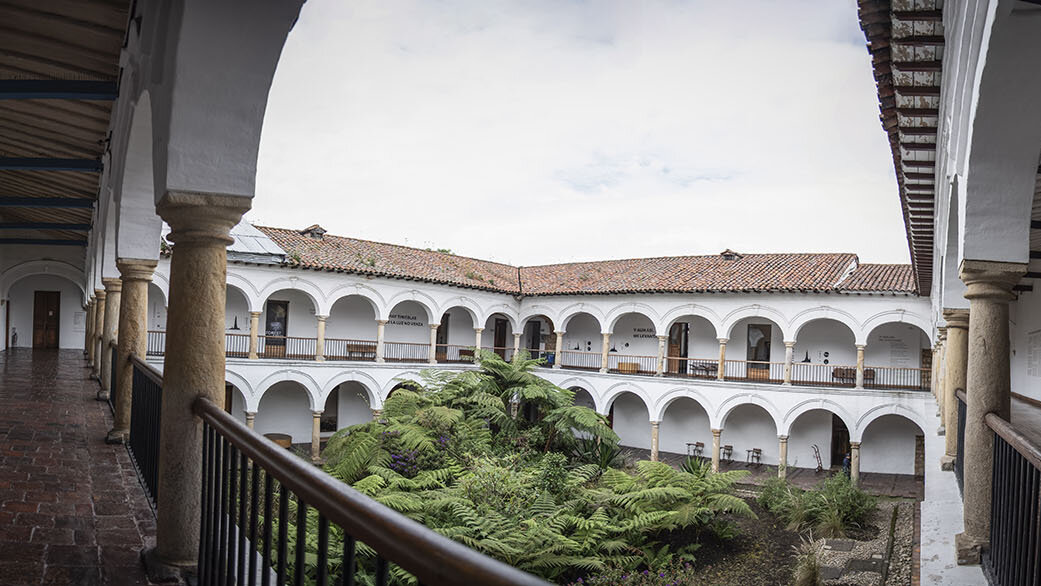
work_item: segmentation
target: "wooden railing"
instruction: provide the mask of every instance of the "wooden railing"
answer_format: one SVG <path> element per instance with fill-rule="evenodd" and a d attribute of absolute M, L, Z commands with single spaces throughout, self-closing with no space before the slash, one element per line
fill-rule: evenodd
<path fill-rule="evenodd" d="M 385 361 L 400 362 L 424 362 L 428 361 L 430 349 L 430 344 L 403 342 L 384 342 L 384 357 Z"/>
<path fill-rule="evenodd" d="M 436 348 L 436 358 L 439 363 L 471 363 L 474 359 L 474 352 L 473 346 L 439 344 Z"/>
<path fill-rule="evenodd" d="M 994 433 L 993 454 L 990 543 L 983 556 L 984 570 L 993 586 L 1041 585 L 1041 471 L 1041 449 L 1016 429 L 1012 424 L 993 413 L 985 415 L 985 423 Z"/>
<path fill-rule="evenodd" d="M 725 360 L 724 365 L 725 380 L 743 381 L 773 384 L 781 384 L 783 380 L 784 363 L 759 361 Z"/>
<path fill-rule="evenodd" d="M 609 353 L 608 358 L 608 371 L 614 373 L 626 374 L 655 375 L 658 369 L 658 358 L 655 356 L 631 355 L 613 353 Z"/>
<path fill-rule="evenodd" d="M 324 356 L 326 360 L 370 361 L 375 361 L 377 352 L 377 342 L 373 340 L 358 340 L 346 339 L 326 338 L 324 342 Z"/>
<path fill-rule="evenodd" d="M 864 387 L 869 389 L 894 390 L 928 391 L 930 387 L 930 369 L 891 367 L 865 366 Z"/>
<path fill-rule="evenodd" d="M 602 354 L 598 352 L 589 352 L 569 350 L 565 350 L 559 353 L 561 362 L 560 363 L 562 368 L 586 370 L 599 370 L 602 365 Z"/>
<path fill-rule="evenodd" d="M 118 348 L 118 343 L 114 340 L 110 342 L 109 347 L 111 363 L 110 372 L 111 372 L 108 402 L 111 411 L 114 413 L 115 407 L 118 372 L 117 360 Z"/>
<path fill-rule="evenodd" d="M 166 331 L 149 330 L 146 335 L 146 356 L 165 356 Z"/>
<path fill-rule="evenodd" d="M 396 573 L 392 564 L 414 577 L 420 585 L 547 585 L 542 580 L 468 548 L 372 500 L 259 435 L 203 397 L 193 403 L 193 412 L 203 420 L 202 509 L 198 573 L 199 584 L 204 586 L 240 584 L 343 584 L 368 583 L 386 586 L 392 573 L 407 583 L 408 577 Z"/>
<path fill-rule="evenodd" d="M 317 338 L 281 336 L 259 336 L 258 356 L 264 358 L 295 360 L 314 360 L 317 352 Z"/>
<path fill-rule="evenodd" d="M 717 378 L 718 366 L 718 360 L 677 357 L 666 357 L 664 376 L 685 377 L 707 379 L 713 380 Z"/>
<path fill-rule="evenodd" d="M 233 358 L 248 358 L 249 354 L 250 334 L 243 334 L 225 333 L 225 342 L 226 348 L 225 353 L 226 357 Z"/>
<path fill-rule="evenodd" d="M 796 362 L 792 364 L 791 381 L 792 385 L 813 386 L 846 387 L 854 387 L 856 383 L 856 367 L 827 364 Z"/>

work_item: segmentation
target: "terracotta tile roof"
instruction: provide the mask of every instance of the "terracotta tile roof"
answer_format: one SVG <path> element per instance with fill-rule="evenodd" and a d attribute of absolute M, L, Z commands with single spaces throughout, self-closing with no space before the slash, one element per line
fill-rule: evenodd
<path fill-rule="evenodd" d="M 857 255 L 850 253 L 809 253 L 741 254 L 728 250 L 716 255 L 665 257 L 573 263 L 519 267 L 428 250 L 325 234 L 314 226 L 301 230 L 255 226 L 288 253 L 286 265 L 309 269 L 336 271 L 432 282 L 511 294 L 536 295 L 597 294 L 655 292 L 695 293 L 700 292 L 806 292 L 869 291 L 915 293 L 910 265 L 861 265 L 857 269 Z"/>
<path fill-rule="evenodd" d="M 915 277 L 911 265 L 895 264 L 865 264 L 859 265 L 855 271 L 846 279 L 839 284 L 838 289 L 842 291 L 857 291 L 915 293 Z"/>

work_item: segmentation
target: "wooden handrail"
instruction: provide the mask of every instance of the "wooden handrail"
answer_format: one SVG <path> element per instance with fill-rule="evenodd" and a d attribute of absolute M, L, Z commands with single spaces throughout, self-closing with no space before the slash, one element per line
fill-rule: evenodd
<path fill-rule="evenodd" d="M 967 405 L 967 398 L 964 390 L 960 389 L 956 389 L 955 394 L 956 398 Z"/>
<path fill-rule="evenodd" d="M 163 374 L 159 371 L 156 368 L 140 358 L 135 354 L 130 354 L 129 358 L 132 363 L 140 368 L 145 375 L 154 383 L 161 386 L 163 378 Z"/>
<path fill-rule="evenodd" d="M 1019 432 L 1012 424 L 994 413 L 987 413 L 984 418 L 985 423 L 995 434 L 999 436 L 1036 468 L 1041 471 L 1041 449 L 1032 441 Z"/>
<path fill-rule="evenodd" d="M 201 418 L 234 446 L 306 503 L 352 536 L 364 542 L 385 558 L 417 577 L 420 583 L 434 585 L 464 584 L 497 585 L 548 585 L 540 579 L 460 544 L 380 504 L 288 452 L 247 427 L 203 396 L 193 401 L 193 412 Z"/>

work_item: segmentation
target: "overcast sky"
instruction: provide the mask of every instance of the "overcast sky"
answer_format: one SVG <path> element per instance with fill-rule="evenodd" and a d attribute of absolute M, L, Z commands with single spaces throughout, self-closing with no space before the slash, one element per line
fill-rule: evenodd
<path fill-rule="evenodd" d="M 677 1 L 308 0 L 286 45 L 272 87 L 262 139 L 254 210 L 246 217 L 255 223 L 298 229 L 317 222 L 332 233 L 426 248 L 448 248 L 458 254 L 524 265 L 584 260 L 715 253 L 729 247 L 741 252 L 856 251 L 864 262 L 909 262 L 889 147 L 879 122 L 875 87 L 853 0 L 705 2 Z"/>

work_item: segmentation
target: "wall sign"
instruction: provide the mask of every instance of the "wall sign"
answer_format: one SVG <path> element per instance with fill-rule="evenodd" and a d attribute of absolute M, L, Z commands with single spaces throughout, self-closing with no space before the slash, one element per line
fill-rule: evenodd
<path fill-rule="evenodd" d="M 426 324 L 419 320 L 418 316 L 405 314 L 394 314 L 392 313 L 388 322 L 389 325 L 397 325 L 411 327 L 425 327 Z"/>
<path fill-rule="evenodd" d="M 639 339 L 643 338 L 644 339 L 650 338 L 651 339 L 657 339 L 656 330 L 653 328 L 637 328 L 633 327 L 633 338 Z"/>

